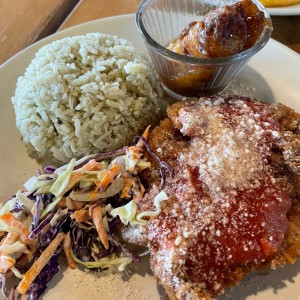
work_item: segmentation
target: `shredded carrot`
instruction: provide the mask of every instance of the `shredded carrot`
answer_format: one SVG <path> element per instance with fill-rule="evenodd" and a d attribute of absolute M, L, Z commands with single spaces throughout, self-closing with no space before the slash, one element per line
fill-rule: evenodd
<path fill-rule="evenodd" d="M 75 219 L 77 223 L 85 222 L 91 219 L 91 217 L 88 210 L 78 210 L 74 212 L 71 216 L 71 218 Z"/>
<path fill-rule="evenodd" d="M 128 156 L 136 163 L 133 165 L 129 166 L 129 171 L 134 171 L 135 165 L 141 157 L 143 153 L 143 150 L 144 144 L 140 138 L 139 140 L 135 146 L 130 146 L 128 149 Z M 150 127 L 151 126 L 148 126 L 142 135 L 143 139 L 147 139 Z"/>
<path fill-rule="evenodd" d="M 147 140 L 149 132 L 149 130 L 151 126 L 150 124 L 145 130 L 143 134 L 142 135 L 143 138 Z M 138 147 L 143 147 L 144 145 L 144 144 L 140 139 L 136 145 Z"/>
<path fill-rule="evenodd" d="M 4 255 L 0 255 L 0 273 L 6 273 L 9 269 L 13 267 L 15 263 L 15 260 L 12 258 Z"/>
<path fill-rule="evenodd" d="M 70 178 L 69 182 L 66 188 L 66 190 L 68 190 L 72 188 L 76 183 L 80 181 L 83 176 L 84 176 L 84 171 L 98 171 L 100 168 L 100 164 L 99 164 L 95 159 L 91 160 L 81 168 L 77 170 L 80 171 L 82 170 L 83 172 L 72 172 Z"/>
<path fill-rule="evenodd" d="M 134 146 L 130 146 L 128 149 L 130 152 L 130 158 L 135 160 L 140 158 L 142 154 L 141 151 L 141 147 Z"/>
<path fill-rule="evenodd" d="M 65 236 L 63 242 L 63 248 L 68 264 L 71 269 L 76 269 L 76 264 L 71 254 L 72 250 L 71 245 L 71 239 L 70 232 L 68 232 Z"/>
<path fill-rule="evenodd" d="M 100 168 L 101 164 L 94 159 L 91 160 L 81 168 L 84 169 L 88 171 L 98 171 Z"/>
<path fill-rule="evenodd" d="M 15 227 L 19 229 L 20 231 L 20 235 L 19 233 L 22 242 L 26 244 L 31 245 L 35 242 L 34 241 L 29 239 L 29 229 L 16 218 L 12 213 L 8 212 L 9 213 L 3 214 L 4 215 L 0 216 L 0 220 L 10 227 Z"/>
<path fill-rule="evenodd" d="M 33 264 L 29 270 L 28 270 L 19 284 L 17 288 L 18 293 L 23 294 L 27 292 L 30 287 L 30 286 L 37 276 L 45 266 L 51 258 L 57 248 L 63 240 L 65 236 L 65 234 L 61 232 L 57 234 L 57 235 L 54 239 L 44 251 L 40 256 Z"/>
<path fill-rule="evenodd" d="M 111 167 L 100 182 L 98 186 L 101 190 L 105 189 L 114 179 L 116 175 L 118 175 L 121 169 L 121 165 L 115 165 Z"/>
<path fill-rule="evenodd" d="M 109 247 L 108 237 L 107 234 L 106 229 L 103 223 L 102 212 L 102 208 L 99 206 L 95 206 L 97 207 L 90 207 L 90 214 L 92 218 L 98 233 L 100 240 L 106 249 L 110 248 Z"/>
<path fill-rule="evenodd" d="M 58 202 L 58 206 L 62 208 L 66 208 L 67 206 L 66 197 L 62 196 L 62 197 L 59 203 Z"/>
<path fill-rule="evenodd" d="M 79 182 L 84 175 L 84 173 L 72 173 L 70 177 L 69 183 L 68 184 L 66 188 L 66 190 L 70 190 L 77 182 Z"/>
<path fill-rule="evenodd" d="M 125 178 L 125 183 L 121 193 L 120 198 L 129 198 L 132 196 L 129 193 L 131 189 L 133 183 L 133 179 L 129 177 Z"/>
<path fill-rule="evenodd" d="M 142 156 L 143 154 L 143 147 L 141 146 L 132 146 L 128 148 L 128 150 L 127 155 L 129 159 L 133 160 L 133 163 L 129 164 L 128 169 L 131 173 L 132 172 L 135 170 L 136 165 Z"/>

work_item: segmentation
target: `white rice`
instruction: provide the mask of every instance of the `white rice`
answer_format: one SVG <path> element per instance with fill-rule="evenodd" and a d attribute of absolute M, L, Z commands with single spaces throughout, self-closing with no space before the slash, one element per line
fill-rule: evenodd
<path fill-rule="evenodd" d="M 16 115 L 16 123 L 31 157 L 35 158 L 42 163 L 60 165 L 68 162 L 73 157 L 77 158 L 90 154 L 112 150 L 129 143 L 136 134 L 141 132 L 150 124 L 156 123 L 159 118 L 159 102 L 158 95 L 160 91 L 154 70 L 147 58 L 128 41 L 109 35 L 97 33 L 92 33 L 85 35 L 65 38 L 54 42 L 41 48 L 26 70 L 25 74 L 18 79 L 15 95 L 12 99 Z"/>

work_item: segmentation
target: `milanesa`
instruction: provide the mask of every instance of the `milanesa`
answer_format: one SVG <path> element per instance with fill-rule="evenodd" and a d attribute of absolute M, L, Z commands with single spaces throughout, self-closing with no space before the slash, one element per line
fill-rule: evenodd
<path fill-rule="evenodd" d="M 129 241 L 148 246 L 151 251 L 150 263 L 154 274 L 165 289 L 170 299 L 210 299 L 241 280 L 246 275 L 256 269 L 264 267 L 276 268 L 287 263 L 293 263 L 300 254 L 300 240 L 298 236 L 300 229 L 300 194 L 300 115 L 280 104 L 274 106 L 238 96 L 203 98 L 196 101 L 175 103 L 168 110 L 168 117 L 149 136 L 149 145 L 160 159 L 170 164 L 174 170 L 175 178 L 168 178 L 163 189 L 169 197 L 160 215 L 150 220 L 146 233 L 136 234 L 137 230 L 127 229 L 123 235 Z M 153 168 L 142 176 L 148 187 L 148 193 L 138 205 L 140 211 L 153 209 L 153 199 L 158 192 L 160 181 L 159 169 L 153 161 Z"/>

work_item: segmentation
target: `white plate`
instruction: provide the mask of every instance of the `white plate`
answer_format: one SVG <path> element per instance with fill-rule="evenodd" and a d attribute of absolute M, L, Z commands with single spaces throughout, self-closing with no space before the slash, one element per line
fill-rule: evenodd
<path fill-rule="evenodd" d="M 1 141 L 0 154 L 0 194 L 3 202 L 9 195 L 15 193 L 25 180 L 32 176 L 38 166 L 35 162 L 28 157 L 16 128 L 14 115 L 10 99 L 14 93 L 17 77 L 22 74 L 37 50 L 45 44 L 62 37 L 87 33 L 96 31 L 114 34 L 127 39 L 135 44 L 135 46 L 145 50 L 143 42 L 139 36 L 136 29 L 133 15 L 126 15 L 86 23 L 60 32 L 41 41 L 24 50 L 12 58 L 0 67 L 0 93 L 1 97 L 0 120 L 0 137 Z M 258 99 L 270 102 L 276 102 L 280 101 L 292 107 L 300 112 L 300 56 L 291 50 L 274 40 L 270 40 L 266 47 L 250 61 L 249 65 L 240 75 L 232 90 L 236 91 L 241 94 L 254 96 Z M 132 300 L 142 299 L 155 300 L 162 299 L 162 293 L 155 280 L 149 273 L 149 267 L 146 260 L 139 268 L 137 273 L 128 280 L 124 280 L 118 275 L 103 276 L 99 278 L 93 274 L 80 271 L 65 271 L 57 275 L 43 299 L 86 299 L 121 300 L 125 299 Z M 300 262 L 293 266 L 289 266 L 267 274 L 252 276 L 242 282 L 240 286 L 235 288 L 219 299 L 262 299 L 266 300 L 277 299 L 300 299 Z"/>
<path fill-rule="evenodd" d="M 300 4 L 296 4 L 296 5 L 287 6 L 277 7 L 272 7 L 266 8 L 270 15 L 275 16 L 287 16 L 300 15 Z"/>

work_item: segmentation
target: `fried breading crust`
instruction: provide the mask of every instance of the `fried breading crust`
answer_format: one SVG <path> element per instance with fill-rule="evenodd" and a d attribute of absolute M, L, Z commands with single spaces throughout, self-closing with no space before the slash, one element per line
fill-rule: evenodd
<path fill-rule="evenodd" d="M 279 218 L 278 225 L 283 227 L 284 239 L 277 238 L 277 244 L 267 244 L 264 255 L 260 252 L 261 260 L 253 259 L 241 264 L 229 265 L 223 280 L 215 282 L 215 286 L 207 287 L 207 282 L 200 284 L 190 279 L 185 273 L 191 263 L 182 253 L 172 253 L 173 259 L 182 260 L 182 265 L 174 264 L 170 261 L 170 266 L 162 266 L 162 259 L 165 250 L 165 262 L 169 258 L 168 243 L 174 242 L 180 244 L 180 240 L 175 237 L 171 222 L 166 229 L 166 224 L 161 219 L 170 219 L 167 212 L 174 209 L 174 202 L 179 200 L 172 195 L 160 217 L 150 222 L 148 238 L 148 245 L 151 250 L 151 267 L 158 280 L 164 287 L 170 299 L 210 299 L 227 288 L 236 284 L 249 273 L 255 270 L 270 267 L 274 269 L 289 263 L 293 263 L 300 255 L 300 240 L 299 236 L 300 230 L 300 162 L 300 148 L 299 144 L 300 132 L 300 115 L 282 104 L 278 104 L 268 108 L 278 127 L 279 134 L 271 142 L 267 169 L 270 170 L 281 190 L 285 192 L 292 203 L 291 209 L 288 200 L 283 200 L 287 203 L 281 207 L 283 216 Z M 175 166 L 179 157 L 187 157 L 193 137 L 197 135 L 198 129 L 206 126 L 205 117 L 193 121 L 197 126 L 197 130 L 191 128 L 184 128 L 180 119 L 180 111 L 182 119 L 182 109 L 190 106 L 191 102 L 181 102 L 173 105 L 168 109 L 168 118 L 161 122 L 160 126 L 153 130 L 149 137 L 149 143 L 154 152 L 163 160 L 167 161 L 170 165 Z M 157 192 L 160 179 L 158 168 L 154 168 L 144 174 L 144 179 L 150 191 L 140 204 L 140 210 L 150 209 L 155 194 L 151 187 Z M 185 192 L 187 198 L 192 197 L 203 200 L 203 193 L 200 197 L 201 184 L 191 180 L 193 184 Z M 170 278 L 169 273 L 177 276 L 176 289 L 174 283 L 170 284 Z M 176 182 L 176 188 L 179 194 L 182 182 Z M 250 101 L 250 99 L 238 97 L 230 97 L 237 100 Z M 174 182 L 169 178 L 165 184 L 174 186 Z M 286 210 L 287 211 L 288 227 L 285 227 Z M 163 230 L 157 231 L 154 227 L 164 226 Z M 192 177 L 194 171 L 187 169 Z M 182 169 L 186 167 L 183 160 Z M 282 200 L 286 198 L 280 193 Z M 173 270 L 175 265 L 178 270 Z M 194 271 L 189 271 L 190 276 Z M 197 271 L 194 276 L 199 276 Z M 178 212 L 182 211 L 179 206 Z M 208 254 L 207 259 L 211 259 Z"/>

